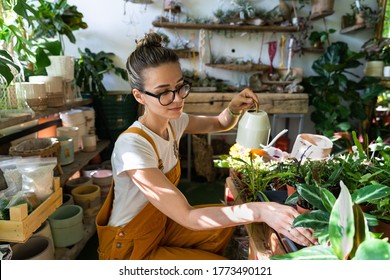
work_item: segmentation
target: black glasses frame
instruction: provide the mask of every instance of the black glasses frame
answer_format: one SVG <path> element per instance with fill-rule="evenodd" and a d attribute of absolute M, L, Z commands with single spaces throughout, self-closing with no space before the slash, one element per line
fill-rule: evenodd
<path fill-rule="evenodd" d="M 177 94 L 186 86 L 188 86 L 188 89 L 185 95 L 180 98 L 185 99 L 189 95 L 191 87 L 191 83 L 186 81 L 180 87 L 174 90 L 167 90 L 159 94 L 155 94 L 147 91 L 142 91 L 144 94 L 157 98 L 159 102 L 162 106 L 166 106 L 170 105 L 174 101 L 176 94 Z M 172 100 L 168 103 L 166 104 L 162 104 L 161 101 L 161 96 L 168 94 L 170 93 L 174 93 L 173 94 Z"/>

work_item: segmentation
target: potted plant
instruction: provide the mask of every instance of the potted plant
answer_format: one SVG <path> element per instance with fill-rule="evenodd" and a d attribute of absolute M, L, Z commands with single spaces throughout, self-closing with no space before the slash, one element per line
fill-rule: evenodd
<path fill-rule="evenodd" d="M 26 0 L 17 1 L 12 5 L 13 2 L 3 2 L 9 5 L 3 5 L 4 9 L 2 15 L 8 20 L 0 20 L 0 26 L 3 31 L 0 35 L 0 39 L 4 40 L 7 45 L 12 48 L 12 52 L 15 52 L 24 69 L 26 77 L 33 75 L 46 75 L 45 67 L 50 65 L 49 56 L 63 53 L 62 35 L 66 35 L 72 43 L 75 43 L 75 38 L 72 31 L 88 27 L 82 20 L 83 14 L 77 11 L 77 7 L 68 5 L 66 0 L 58 1 L 54 3 L 43 0 L 39 0 L 37 5 Z"/>
<path fill-rule="evenodd" d="M 366 65 L 364 71 L 365 71 L 365 75 L 370 76 L 383 77 L 384 59 L 386 54 L 387 53 L 383 51 L 390 46 L 390 40 L 387 38 L 379 38 L 373 37 L 375 38 L 371 38 L 364 43 L 361 48 L 365 55 L 366 61 Z"/>
<path fill-rule="evenodd" d="M 380 85 L 379 80 L 373 77 L 365 77 L 361 78 L 353 72 L 354 70 L 361 65 L 360 59 L 366 55 L 362 52 L 355 52 L 349 49 L 348 43 L 340 42 L 336 42 L 331 44 L 319 58 L 313 62 L 312 68 L 317 75 L 311 76 L 304 78 L 303 83 L 309 94 L 309 104 L 313 106 L 314 110 L 311 115 L 311 120 L 314 122 L 317 133 L 332 138 L 335 132 L 346 132 L 354 130 L 364 132 L 370 135 L 371 139 L 375 139 L 374 131 L 371 131 L 372 127 L 372 121 L 374 117 L 373 104 L 376 104 L 377 98 L 384 90 L 384 87 Z"/>
<path fill-rule="evenodd" d="M 336 32 L 336 30 L 334 29 L 328 29 L 330 30 L 318 31 L 314 30 L 309 34 L 309 38 L 310 44 L 313 48 L 316 48 L 323 49 L 325 44 L 328 43 L 326 44 L 330 45 L 329 35 Z"/>
<path fill-rule="evenodd" d="M 390 251 L 390 245 L 386 239 L 379 239 L 374 235 L 370 233 L 366 220 L 362 211 L 359 206 L 353 203 L 351 196 L 346 186 L 341 182 L 341 191 L 337 200 L 329 200 L 325 203 L 331 210 L 328 220 L 328 224 L 323 228 L 327 228 L 329 239 L 319 239 L 320 244 L 304 248 L 298 251 L 288 254 L 270 257 L 274 260 L 285 260 L 290 259 L 301 260 L 305 259 L 318 260 L 344 260 L 348 259 L 357 260 L 385 260 L 389 259 Z M 293 226 L 301 226 L 297 219 L 307 214 L 302 214 L 294 221 Z M 313 222 L 318 222 L 311 217 Z"/>
<path fill-rule="evenodd" d="M 107 94 L 107 90 L 103 83 L 103 79 L 106 74 L 111 73 L 119 76 L 127 82 L 128 78 L 126 70 L 120 67 L 115 64 L 113 59 L 114 53 L 110 52 L 100 51 L 96 53 L 91 51 L 89 48 L 85 48 L 85 50 L 78 49 L 80 57 L 75 59 L 75 77 L 76 83 L 80 88 L 82 92 L 91 94 L 92 96 L 99 97 L 105 96 Z"/>
<path fill-rule="evenodd" d="M 269 201 L 269 197 L 267 197 L 266 191 L 270 190 L 271 191 L 279 190 L 283 185 L 279 182 L 295 175 L 292 170 L 286 169 L 287 165 L 283 168 L 281 168 L 281 162 L 270 159 L 268 153 L 263 150 L 257 150 L 245 148 L 235 143 L 231 148 L 228 155 L 223 155 L 218 159 L 214 161 L 215 166 L 221 168 L 230 168 L 230 174 L 239 189 L 239 193 L 244 197 L 246 201 Z"/>
<path fill-rule="evenodd" d="M 376 10 L 367 5 L 363 4 L 364 0 L 357 0 L 351 4 L 351 8 L 355 17 L 355 24 L 358 25 L 363 25 L 368 28 L 371 27 L 375 26 L 375 24 L 379 21 L 380 17 L 380 13 Z"/>

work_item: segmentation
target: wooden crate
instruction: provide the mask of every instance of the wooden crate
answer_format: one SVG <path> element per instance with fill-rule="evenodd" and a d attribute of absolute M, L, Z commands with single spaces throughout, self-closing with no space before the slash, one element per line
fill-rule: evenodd
<path fill-rule="evenodd" d="M 26 241 L 41 225 L 58 207 L 62 205 L 62 189 L 60 186 L 60 177 L 54 177 L 54 192 L 32 212 L 28 216 L 27 204 L 23 204 L 10 208 L 10 220 L 0 220 L 0 241 L 21 243 Z"/>
<path fill-rule="evenodd" d="M 285 247 L 285 240 L 266 224 L 264 223 L 254 223 L 245 225 L 245 227 L 249 237 L 249 254 L 248 259 L 253 260 L 268 260 L 271 256 L 285 254 L 290 251 Z M 230 193 L 227 196 L 234 198 L 234 204 L 240 204 L 244 203 L 242 196 L 240 195 L 233 178 L 229 176 L 226 180 L 226 184 L 225 186 L 226 190 L 225 194 Z"/>
<path fill-rule="evenodd" d="M 308 94 L 304 93 L 295 93 L 291 94 L 285 93 L 259 93 L 257 94 L 259 101 L 259 109 L 271 114 L 304 114 L 308 112 L 309 105 Z M 184 109 L 185 113 L 212 114 L 218 114 L 227 107 L 231 99 L 238 93 L 223 93 L 219 92 L 209 93 L 192 92 L 186 99 Z"/>

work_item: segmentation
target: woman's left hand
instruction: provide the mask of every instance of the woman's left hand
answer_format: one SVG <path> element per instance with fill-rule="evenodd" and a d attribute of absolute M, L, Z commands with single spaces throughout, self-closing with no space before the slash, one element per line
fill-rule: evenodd
<path fill-rule="evenodd" d="M 242 110 L 247 110 L 252 108 L 257 104 L 259 103 L 257 95 L 250 89 L 248 88 L 243 89 L 238 95 L 234 96 L 230 103 L 229 102 L 229 107 L 230 111 L 237 114 L 238 113 L 242 112 Z"/>

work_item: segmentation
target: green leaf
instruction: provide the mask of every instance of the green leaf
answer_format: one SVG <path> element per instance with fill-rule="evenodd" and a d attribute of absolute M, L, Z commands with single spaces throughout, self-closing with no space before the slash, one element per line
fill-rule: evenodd
<path fill-rule="evenodd" d="M 327 229 L 329 225 L 329 220 L 330 216 L 329 213 L 319 210 L 315 210 L 310 212 L 300 214 L 299 216 L 294 219 L 293 226 L 296 227 L 300 227 L 311 228 L 315 230 L 321 230 L 325 228 Z"/>
<path fill-rule="evenodd" d="M 298 194 L 299 193 L 295 192 L 293 193 L 286 199 L 285 204 L 289 205 L 293 205 L 297 203 L 298 201 Z"/>
<path fill-rule="evenodd" d="M 325 211 L 327 211 L 327 210 L 323 204 L 321 198 L 320 188 L 314 185 L 304 184 L 297 184 L 296 187 L 297 187 L 297 191 L 305 200 L 318 209 Z"/>
<path fill-rule="evenodd" d="M 312 246 L 304 248 L 298 251 L 283 255 L 273 256 L 269 259 L 274 260 L 338 260 L 337 256 L 333 252 L 331 247 L 326 247 L 322 245 L 318 245 L 316 246 Z"/>
<path fill-rule="evenodd" d="M 360 245 L 363 241 L 364 242 L 369 234 L 368 226 L 366 224 L 363 211 L 362 211 L 360 206 L 355 204 L 353 207 L 354 223 L 355 233 L 354 238 L 353 247 L 350 253 L 350 258 L 353 258 L 355 254 L 357 249 Z"/>
<path fill-rule="evenodd" d="M 341 181 L 340 183 L 341 189 L 340 195 L 336 201 L 331 213 L 329 223 L 329 231 L 330 241 L 333 249 L 335 253 L 339 259 L 346 259 L 348 256 L 353 246 L 353 238 L 355 233 L 354 224 L 354 219 L 352 209 L 352 202 L 350 194 L 345 184 Z"/>
<path fill-rule="evenodd" d="M 321 199 L 324 206 L 330 214 L 330 212 L 331 212 L 336 200 L 335 196 L 328 190 L 323 188 L 321 188 Z"/>
<path fill-rule="evenodd" d="M 372 202 L 376 200 L 378 200 L 390 195 L 390 187 L 380 184 L 374 184 L 372 185 L 366 186 L 359 189 L 355 192 L 352 195 L 352 201 L 357 204 L 360 204 L 366 202 Z"/>
<path fill-rule="evenodd" d="M 353 260 L 390 260 L 390 245 L 386 240 L 374 239 L 369 239 L 360 244 L 359 248 L 358 248 L 354 257 Z"/>

